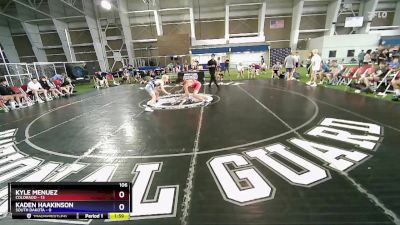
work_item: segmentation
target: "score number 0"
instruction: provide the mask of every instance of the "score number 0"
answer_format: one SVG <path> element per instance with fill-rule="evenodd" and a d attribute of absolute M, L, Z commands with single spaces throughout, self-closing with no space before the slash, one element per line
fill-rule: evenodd
<path fill-rule="evenodd" d="M 120 191 L 118 195 L 119 197 L 119 198 L 123 199 L 125 197 L 125 193 L 124 191 Z M 122 211 L 125 209 L 125 205 L 123 204 L 119 204 L 119 210 Z M 128 187 L 128 183 L 119 183 L 119 186 L 122 187 Z"/>

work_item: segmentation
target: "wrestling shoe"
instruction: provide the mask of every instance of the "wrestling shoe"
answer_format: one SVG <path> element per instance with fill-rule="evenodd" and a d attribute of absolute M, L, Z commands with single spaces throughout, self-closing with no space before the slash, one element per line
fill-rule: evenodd
<path fill-rule="evenodd" d="M 150 107 L 146 107 L 145 110 L 147 112 L 153 112 L 154 110 Z"/>
<path fill-rule="evenodd" d="M 203 101 L 202 105 L 205 106 L 209 105 L 211 102 L 208 100 L 204 100 L 206 101 Z"/>

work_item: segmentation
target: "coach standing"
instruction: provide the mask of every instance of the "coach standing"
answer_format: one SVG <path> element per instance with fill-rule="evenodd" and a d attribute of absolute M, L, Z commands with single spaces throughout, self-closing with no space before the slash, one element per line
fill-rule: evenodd
<path fill-rule="evenodd" d="M 209 70 L 210 76 L 209 88 L 210 86 L 211 88 L 211 83 L 214 82 L 218 89 L 219 87 L 219 86 L 216 80 L 215 74 L 217 63 L 215 59 L 213 58 L 215 58 L 215 54 L 212 54 L 210 59 L 207 64 Z"/>

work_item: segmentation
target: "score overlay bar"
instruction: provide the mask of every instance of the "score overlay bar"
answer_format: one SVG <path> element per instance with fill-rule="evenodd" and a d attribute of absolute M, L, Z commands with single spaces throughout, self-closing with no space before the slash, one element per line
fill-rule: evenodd
<path fill-rule="evenodd" d="M 87 219 L 109 219 L 109 212 L 118 213 L 129 213 L 131 210 L 131 183 L 127 182 L 111 182 L 103 183 L 97 182 L 83 183 L 79 182 L 67 183 L 32 183 L 9 183 L 9 210 L 13 218 L 21 218 L 25 219 L 34 218 L 46 219 L 63 218 L 73 218 L 78 219 L 82 218 Z"/>

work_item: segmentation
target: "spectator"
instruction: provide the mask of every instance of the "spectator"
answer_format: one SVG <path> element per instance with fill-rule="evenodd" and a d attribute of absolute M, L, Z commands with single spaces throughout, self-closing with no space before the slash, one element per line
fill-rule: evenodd
<path fill-rule="evenodd" d="M 293 78 L 293 68 L 294 70 L 296 60 L 293 55 L 293 52 L 291 52 L 291 54 L 287 56 L 284 60 L 285 67 L 287 74 L 288 72 L 287 80 L 292 80 L 296 78 Z"/>
<path fill-rule="evenodd" d="M 333 76 L 330 76 L 331 70 L 328 64 L 328 63 L 322 61 L 321 66 L 321 70 L 319 75 L 320 77 L 320 82 L 317 84 L 321 85 L 325 82 L 325 78 L 327 78 L 329 83 L 331 83 L 331 77 Z"/>
<path fill-rule="evenodd" d="M 370 49 L 368 50 L 367 51 L 364 56 L 363 60 L 363 64 L 370 64 L 371 62 L 371 52 L 372 50 Z"/>
<path fill-rule="evenodd" d="M 95 82 L 95 86 L 98 90 L 101 87 L 108 87 L 108 83 L 106 78 L 101 71 L 99 71 L 95 73 L 94 78 Z M 129 74 L 128 70 L 125 70 L 124 75 L 128 73 Z M 129 78 L 129 75 L 128 76 Z M 124 77 L 123 78 L 124 80 Z"/>
<path fill-rule="evenodd" d="M 255 78 L 256 72 L 255 64 L 254 63 L 250 65 L 249 66 L 248 77 L 249 79 L 254 78 Z"/>
<path fill-rule="evenodd" d="M 377 82 L 383 78 L 389 71 L 389 67 L 388 67 L 386 62 L 385 61 L 381 61 L 379 65 L 379 66 L 378 70 L 374 72 L 369 72 L 372 71 L 372 68 L 368 69 L 365 74 L 360 78 L 360 82 L 361 84 L 365 84 L 365 89 L 362 91 L 368 92 L 372 92 L 372 89 L 371 91 L 370 87 L 371 82 Z"/>
<path fill-rule="evenodd" d="M 131 83 L 130 74 L 128 71 L 129 70 L 124 70 L 122 76 L 123 83 L 124 82 L 126 82 L 130 84 Z M 107 85 L 108 87 L 108 84 Z"/>
<path fill-rule="evenodd" d="M 28 103 L 27 98 L 24 94 L 20 93 L 17 94 L 13 92 L 11 88 L 7 86 L 7 81 L 3 78 L 1 78 L 0 81 L 0 94 L 4 102 L 11 101 L 13 101 L 17 102 L 17 106 L 21 108 L 23 108 L 22 100 L 24 100 Z"/>
<path fill-rule="evenodd" d="M 394 101 L 398 101 L 400 98 L 400 75 L 398 74 L 391 82 L 392 85 L 395 93 L 392 99 Z"/>
<path fill-rule="evenodd" d="M 330 66 L 330 73 L 328 73 L 328 79 L 330 80 L 330 84 L 336 84 L 338 81 L 339 75 L 340 77 L 344 70 L 344 69 L 343 65 L 340 64 L 336 61 L 338 60 L 332 60 L 332 62 Z"/>
<path fill-rule="evenodd" d="M 167 71 L 169 72 L 173 72 L 174 65 L 171 61 L 167 66 Z"/>
<path fill-rule="evenodd" d="M 398 56 L 394 56 L 396 57 L 393 57 L 393 59 L 389 64 L 389 68 L 394 69 L 392 70 L 396 70 L 400 69 L 399 57 Z"/>
<path fill-rule="evenodd" d="M 51 78 L 49 79 L 54 83 L 60 83 L 60 85 L 59 89 L 61 92 L 64 91 L 69 95 L 70 94 L 72 94 L 73 88 L 73 87 L 70 81 L 68 81 L 69 78 L 67 77 L 65 73 L 61 73 L 63 74 L 57 74 L 55 75 Z M 59 82 L 54 82 L 57 81 Z"/>
<path fill-rule="evenodd" d="M 193 60 L 192 63 L 192 68 L 191 69 L 195 71 L 198 70 L 198 61 L 197 60 Z"/>
<path fill-rule="evenodd" d="M 243 76 L 244 72 L 244 67 L 242 63 L 240 62 L 237 67 L 238 73 L 238 77 L 236 78 L 240 79 L 238 78 L 242 79 L 244 78 L 244 74 Z"/>
<path fill-rule="evenodd" d="M 321 69 L 321 66 L 322 60 L 318 53 L 318 49 L 313 49 L 312 52 L 313 56 L 311 59 L 312 72 L 310 81 L 306 83 L 309 85 L 314 87 L 317 86 L 316 81 L 317 83 L 318 76 Z"/>
<path fill-rule="evenodd" d="M 188 60 L 185 60 L 183 66 L 183 71 L 185 72 L 189 71 L 189 65 L 187 61 Z"/>
<path fill-rule="evenodd" d="M 358 58 L 359 66 L 362 66 L 364 61 L 364 57 L 365 55 L 364 50 L 360 50 L 362 51 L 358 54 Z"/>
<path fill-rule="evenodd" d="M 263 56 L 261 56 L 261 64 L 259 65 L 263 65 L 265 62 L 265 60 Z"/>
<path fill-rule="evenodd" d="M 50 79 L 52 82 L 56 80 L 58 80 L 62 83 L 64 83 L 64 75 L 66 74 L 63 73 L 61 74 L 56 74 L 52 77 Z"/>
<path fill-rule="evenodd" d="M 280 62 L 276 62 L 272 67 L 273 72 L 272 74 L 272 78 L 279 78 L 280 76 L 281 65 Z"/>
<path fill-rule="evenodd" d="M 376 63 L 378 59 L 379 51 L 378 49 L 374 49 L 376 50 L 370 53 L 371 59 L 371 63 L 374 64 Z"/>
<path fill-rule="evenodd" d="M 229 67 L 230 63 L 229 59 L 227 59 L 225 60 L 224 69 L 224 76 L 226 72 L 228 73 L 229 77 L 230 80 L 230 74 Z"/>
<path fill-rule="evenodd" d="M 307 72 L 306 76 L 309 77 L 311 73 L 310 70 L 311 72 L 311 59 L 313 55 L 312 52 L 309 52 L 309 54 L 307 58 L 306 59 L 306 66 Z"/>
<path fill-rule="evenodd" d="M 39 94 L 44 94 L 46 102 L 47 101 L 49 101 L 49 99 L 47 95 L 47 90 L 43 89 L 43 88 L 39 82 L 38 82 L 37 78 L 32 78 L 32 80 L 28 83 L 27 92 L 29 94 L 33 94 L 35 97 L 36 101 L 40 102 L 38 103 L 42 103 L 44 102 L 39 96 Z"/>
<path fill-rule="evenodd" d="M 300 55 L 299 57 L 298 52 L 296 52 L 294 56 L 293 54 L 293 56 L 295 60 L 295 67 L 293 72 L 295 72 L 296 68 L 298 68 L 300 63 Z"/>
<path fill-rule="evenodd" d="M 182 69 L 180 64 L 179 63 L 178 61 L 174 68 L 174 73 L 179 73 L 181 70 Z"/>
<path fill-rule="evenodd" d="M 54 97 L 58 98 L 59 97 L 59 93 L 62 97 L 63 95 L 60 91 L 59 92 L 56 88 L 48 79 L 47 76 L 42 76 L 39 82 L 43 88 L 44 89 L 52 93 Z"/>
<path fill-rule="evenodd" d="M 221 66 L 221 59 L 219 56 L 216 61 L 217 61 L 216 72 L 216 76 L 218 81 L 222 81 L 223 80 Z"/>
<path fill-rule="evenodd" d="M 378 59 L 378 66 L 382 61 L 386 62 L 389 61 L 389 53 L 387 49 L 385 49 L 379 54 Z"/>
<path fill-rule="evenodd" d="M 65 78 L 64 84 L 63 82 L 61 85 L 61 86 L 67 88 L 65 89 L 69 90 L 69 94 L 73 94 L 74 90 L 74 86 L 70 77 L 68 77 L 64 72 L 63 74 Z"/>

